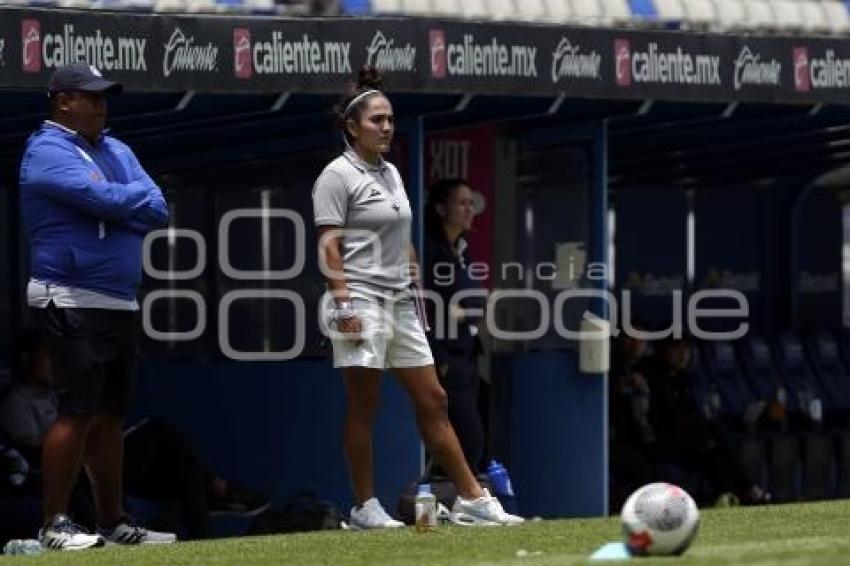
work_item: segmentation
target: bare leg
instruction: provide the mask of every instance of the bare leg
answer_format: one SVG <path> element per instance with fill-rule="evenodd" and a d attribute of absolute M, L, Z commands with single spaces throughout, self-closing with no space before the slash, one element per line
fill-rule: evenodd
<path fill-rule="evenodd" d="M 93 417 L 83 416 L 61 416 L 48 431 L 42 447 L 43 503 L 44 523 L 49 522 L 57 513 L 67 514 L 71 493 L 77 481 L 82 464 L 86 440 L 93 422 Z"/>
<path fill-rule="evenodd" d="M 117 523 L 123 515 L 122 495 L 123 461 L 123 444 L 122 419 L 116 416 L 100 414 L 95 417 L 86 445 L 85 462 L 92 486 L 97 515 L 98 524 L 102 526 L 111 526 Z"/>
<path fill-rule="evenodd" d="M 372 438 L 372 430 L 380 399 L 381 371 L 362 367 L 343 368 L 343 375 L 347 393 L 347 409 L 344 430 L 344 445 L 349 467 L 349 472 L 356 501 L 360 505 L 374 496 L 374 484 Z"/>
<path fill-rule="evenodd" d="M 468 466 L 456 435 L 448 418 L 446 393 L 439 383 L 434 365 L 412 368 L 394 368 L 392 372 L 407 391 L 413 402 L 419 428 L 425 444 L 454 483 L 460 496 L 467 499 L 473 499 L 483 495 L 483 491 Z"/>

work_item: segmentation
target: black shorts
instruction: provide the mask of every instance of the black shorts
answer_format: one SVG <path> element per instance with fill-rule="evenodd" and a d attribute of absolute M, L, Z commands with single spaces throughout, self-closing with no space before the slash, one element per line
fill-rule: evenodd
<path fill-rule="evenodd" d="M 132 311 L 79 308 L 58 308 L 51 301 L 45 309 L 34 309 L 41 322 L 51 362 L 53 377 L 59 401 L 59 414 L 67 416 L 83 416 L 105 413 L 117 416 L 125 416 L 130 408 L 134 385 L 137 358 L 138 314 Z"/>

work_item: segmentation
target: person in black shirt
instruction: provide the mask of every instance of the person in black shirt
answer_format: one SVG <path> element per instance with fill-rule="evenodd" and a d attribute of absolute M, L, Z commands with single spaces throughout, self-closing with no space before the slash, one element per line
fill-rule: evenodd
<path fill-rule="evenodd" d="M 430 303 L 431 320 L 444 320 L 445 325 L 434 325 L 428 336 L 440 381 L 447 393 L 449 418 L 456 432 L 469 467 L 477 474 L 485 451 L 485 435 L 478 407 L 479 378 L 477 357 L 480 350 L 477 322 L 486 301 L 482 295 L 458 299 L 458 293 L 469 290 L 483 289 L 481 282 L 471 277 L 469 271 L 470 259 L 465 235 L 471 230 L 474 214 L 474 197 L 469 184 L 460 179 L 445 179 L 430 187 L 426 212 L 426 239 L 423 283 L 427 290 L 438 293 L 442 300 Z M 457 335 L 453 336 L 449 329 L 457 326 Z"/>

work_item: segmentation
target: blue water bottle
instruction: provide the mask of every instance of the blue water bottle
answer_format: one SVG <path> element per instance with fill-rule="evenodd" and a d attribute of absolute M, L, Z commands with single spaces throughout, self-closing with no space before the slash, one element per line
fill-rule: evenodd
<path fill-rule="evenodd" d="M 507 471 L 503 465 L 495 460 L 491 460 L 487 469 L 487 474 L 493 493 L 499 500 L 507 513 L 518 514 L 518 508 L 514 491 Z"/>

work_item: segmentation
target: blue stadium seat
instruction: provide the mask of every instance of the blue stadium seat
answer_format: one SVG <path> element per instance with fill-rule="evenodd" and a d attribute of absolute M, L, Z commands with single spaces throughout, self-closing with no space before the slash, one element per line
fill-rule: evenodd
<path fill-rule="evenodd" d="M 764 338 L 760 336 L 750 336 L 742 348 L 742 357 L 746 374 L 750 384 L 757 398 L 767 400 L 776 399 L 782 402 L 787 395 L 776 370 L 771 350 Z"/>
<path fill-rule="evenodd" d="M 351 15 L 366 15 L 371 13 L 372 8 L 370 0 L 342 0 L 341 7 L 344 14 Z"/>
<path fill-rule="evenodd" d="M 653 0 L 629 0 L 629 6 L 634 17 L 639 19 L 654 20 L 657 18 L 658 14 Z"/>
<path fill-rule="evenodd" d="M 722 399 L 722 412 L 730 424 L 737 424 L 744 425 L 749 428 L 754 428 L 756 422 L 766 407 L 767 399 L 758 397 L 748 382 L 737 358 L 734 347 L 731 343 L 723 341 L 707 343 L 707 356 L 714 381 Z"/>
<path fill-rule="evenodd" d="M 801 415 L 805 415 L 804 421 L 819 424 L 824 412 L 834 410 L 834 406 L 824 392 L 812 373 L 801 342 L 798 336 L 791 332 L 784 332 L 778 339 L 777 347 L 780 373 L 788 391 L 788 407 L 793 411 L 798 411 Z M 821 415 L 816 415 L 815 408 L 819 401 L 821 406 Z"/>
<path fill-rule="evenodd" d="M 850 410 L 850 376 L 841 361 L 838 345 L 833 335 L 826 332 L 820 332 L 809 342 L 809 350 L 813 363 L 815 373 L 823 389 L 834 407 L 841 411 Z"/>

